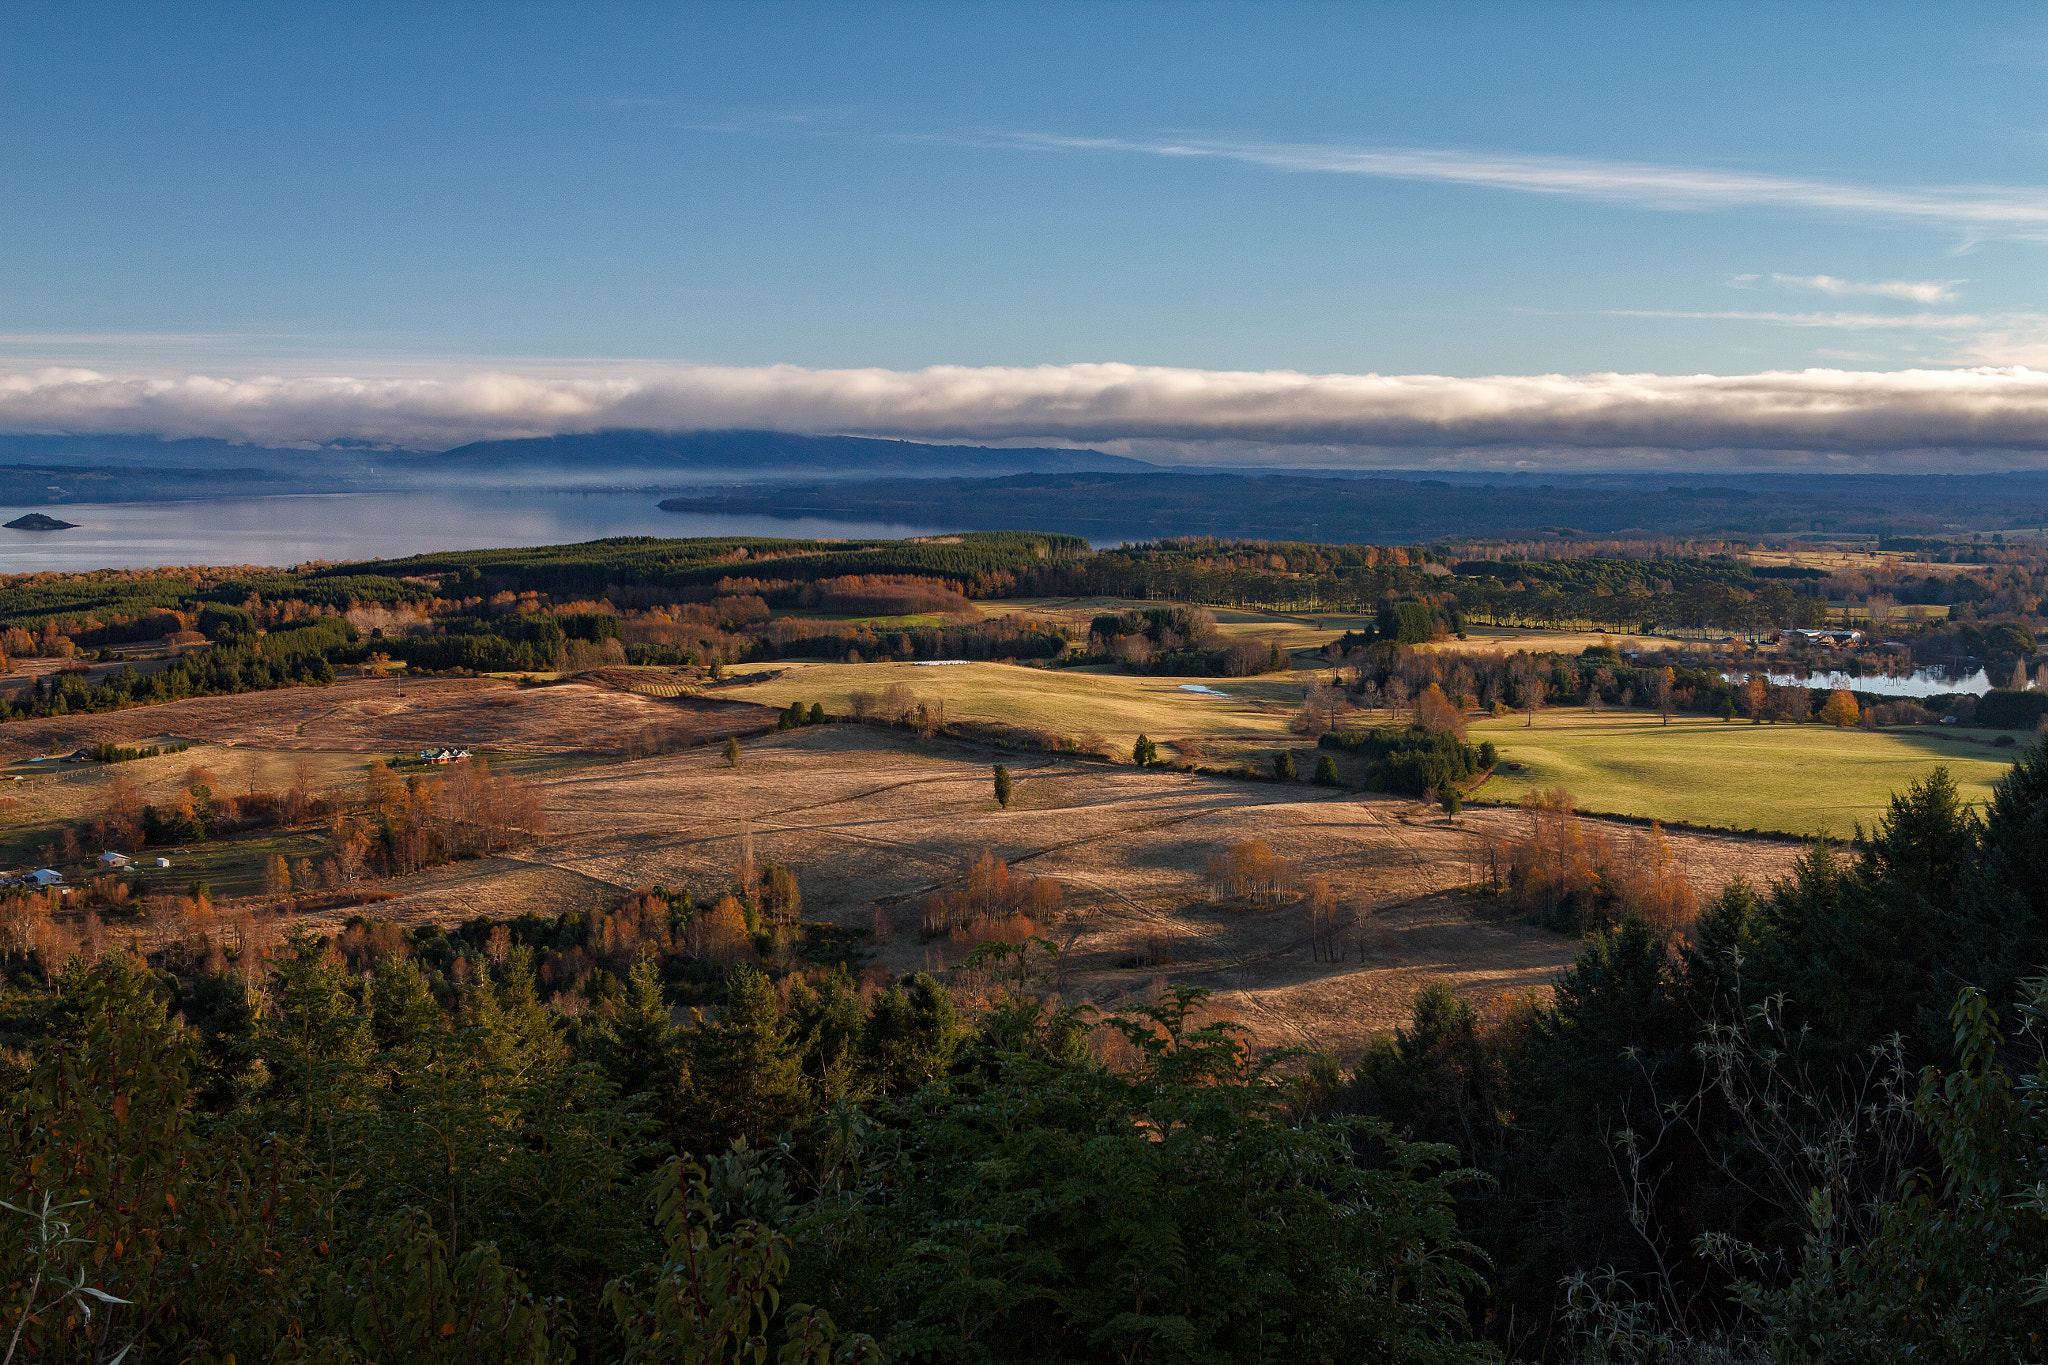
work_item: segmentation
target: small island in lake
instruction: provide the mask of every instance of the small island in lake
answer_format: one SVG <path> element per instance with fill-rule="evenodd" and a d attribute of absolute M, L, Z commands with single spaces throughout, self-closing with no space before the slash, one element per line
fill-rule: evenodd
<path fill-rule="evenodd" d="M 30 513 L 5 524 L 5 529 L 16 529 L 40 531 L 54 531 L 74 528 L 77 524 L 65 521 L 40 513 Z"/>

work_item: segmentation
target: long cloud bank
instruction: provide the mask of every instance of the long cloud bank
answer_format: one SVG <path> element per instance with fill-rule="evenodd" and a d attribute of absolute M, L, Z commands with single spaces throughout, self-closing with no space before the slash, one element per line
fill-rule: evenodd
<path fill-rule="evenodd" d="M 428 378 L 134 377 L 63 368 L 0 375 L 0 433 L 151 433 L 283 445 L 355 440 L 425 449 L 477 440 L 635 427 L 672 429 L 763 428 L 955 440 L 1168 441 L 1415 448 L 1510 446 L 1593 449 L 1888 451 L 1936 448 L 2048 450 L 2048 372 L 2012 366 L 1870 373 L 1819 369 L 1735 376 L 1623 374 L 1462 377 L 1206 371 L 1116 364 L 1017 367 L 940 367 L 921 370 L 685 367 L 557 376 L 494 372 Z"/>

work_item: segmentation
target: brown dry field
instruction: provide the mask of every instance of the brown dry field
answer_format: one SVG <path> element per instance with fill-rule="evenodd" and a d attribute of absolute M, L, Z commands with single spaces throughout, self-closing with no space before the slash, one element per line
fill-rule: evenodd
<path fill-rule="evenodd" d="M 506 755 L 543 802 L 551 832 L 536 846 L 376 885 L 389 899 L 366 911 L 407 924 L 591 908 L 642 885 L 688 886 L 700 899 L 728 890 L 743 842 L 798 874 L 808 917 L 882 930 L 876 960 L 893 973 L 948 965 L 942 948 L 917 941 L 917 901 L 957 880 L 984 850 L 1064 887 L 1062 994 L 1112 1007 L 1172 980 L 1205 986 L 1266 1045 L 1304 1044 L 1352 1056 L 1374 1033 L 1403 1023 L 1416 988 L 1439 977 L 1475 1003 L 1545 989 L 1579 946 L 1565 935 L 1486 920 L 1457 888 L 1474 880 L 1482 836 L 1523 819 L 1516 811 L 1471 809 L 1457 824 L 1405 799 L 1219 778 L 1034 754 L 1003 754 L 1017 780 L 1009 811 L 992 800 L 992 750 L 942 741 L 920 743 L 904 731 L 840 724 L 748 738 L 739 769 L 725 767 L 716 743 L 623 762 L 618 746 L 655 724 L 710 740 L 772 724 L 772 708 L 712 700 L 669 701 L 579 684 L 520 689 L 484 680 L 391 681 L 367 680 L 6 726 L 9 758 L 94 740 L 194 742 L 192 752 L 111 767 L 15 764 L 8 823 L 86 818 L 112 774 L 125 774 L 153 801 L 171 796 L 195 762 L 212 767 L 229 788 L 279 785 L 304 760 L 328 790 L 353 788 L 368 757 L 453 742 Z M 1208 900 L 1203 875 L 1210 856 L 1244 839 L 1261 839 L 1305 876 L 1327 877 L 1357 921 L 1337 963 L 1316 962 L 1299 905 L 1257 910 Z M 1785 872 L 1796 845 L 1673 832 L 1671 845 L 1703 900 L 1738 872 L 1760 883 Z M 316 829 L 174 851 L 175 876 L 231 877 L 227 863 L 279 850 L 319 857 Z M 1126 970 L 1118 962 L 1162 949 L 1171 964 Z M 330 930 L 355 911 L 333 910 L 309 916 Z"/>
<path fill-rule="evenodd" d="M 1403 1022 L 1416 987 L 1437 977 L 1476 1002 L 1545 988 L 1578 949 L 1573 939 L 1522 925 L 1486 923 L 1453 888 L 1472 880 L 1480 835 L 1523 818 L 1512 811 L 1473 811 L 1454 826 L 1413 802 L 1037 756 L 1009 756 L 1017 791 L 1007 812 L 992 800 L 989 753 L 942 742 L 920 744 L 900 731 L 839 725 L 772 735 L 750 743 L 737 771 L 707 749 L 534 775 L 553 832 L 538 845 L 504 857 L 451 865 L 388 886 L 401 894 L 373 912 L 406 923 L 592 907 L 638 885 L 688 886 L 700 898 L 727 890 L 745 838 L 760 859 L 790 866 L 803 888 L 806 916 L 866 928 L 885 918 L 878 962 L 896 972 L 946 965 L 939 948 L 917 942 L 916 901 L 956 880 L 985 849 L 1008 861 L 1015 873 L 1055 878 L 1065 886 L 1067 914 L 1053 935 L 1067 946 L 1059 985 L 1065 998 L 1111 1005 L 1152 990 L 1164 979 L 1206 986 L 1266 1044 L 1305 1044 L 1353 1055 L 1373 1033 Z M 1315 962 L 1299 908 L 1252 910 L 1209 903 L 1202 882 L 1207 859 L 1232 843 L 1260 838 L 1307 876 L 1326 876 L 1361 920 L 1340 964 Z M 1796 846 L 1678 832 L 1670 843 L 1703 898 L 1738 872 L 1760 882 L 1785 872 Z M 1150 941 L 1166 947 L 1173 965 L 1121 970 L 1117 961 L 1145 952 Z"/>
<path fill-rule="evenodd" d="M 615 750 L 652 725 L 676 732 L 683 743 L 703 741 L 774 724 L 774 712 L 745 702 L 670 700 L 580 684 L 527 688 L 487 679 L 431 679 L 401 683 L 387 679 L 344 680 L 324 688 L 301 688 L 194 699 L 107 713 L 17 722 L 0 729 L 0 756 L 12 761 L 63 748 L 104 741 L 132 745 L 174 741 L 283 750 L 327 750 L 372 754 L 440 744 L 539 754 Z"/>

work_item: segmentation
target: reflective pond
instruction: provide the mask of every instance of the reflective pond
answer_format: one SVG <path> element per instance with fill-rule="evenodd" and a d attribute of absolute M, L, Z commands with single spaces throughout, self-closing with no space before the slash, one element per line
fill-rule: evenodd
<path fill-rule="evenodd" d="M 1995 686 L 1983 668 L 1970 673 L 1953 672 L 1945 667 L 1922 667 L 1900 675 L 1856 674 L 1840 671 L 1816 671 L 1806 674 L 1783 672 L 1765 672 L 1766 678 L 1775 685 L 1834 690 L 1839 689 L 1891 697 L 1916 698 L 1946 694 L 1968 694 L 1982 696 Z M 1745 672 L 1723 672 L 1723 677 L 1737 683 L 1750 676 Z"/>

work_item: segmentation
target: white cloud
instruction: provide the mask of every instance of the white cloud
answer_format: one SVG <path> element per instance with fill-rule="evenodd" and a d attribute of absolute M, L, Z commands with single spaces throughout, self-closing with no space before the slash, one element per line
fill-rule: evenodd
<path fill-rule="evenodd" d="M 690 367 L 556 374 L 491 372 L 403 378 L 119 376 L 75 368 L 0 374 L 0 430 L 15 432 L 144 432 L 268 443 L 353 439 L 429 448 L 476 440 L 624 427 L 681 429 L 749 427 L 971 441 L 1165 442 L 1444 448 L 1520 445 L 1550 449 L 1785 449 L 1859 452 L 1946 447 L 2048 449 L 2048 371 L 2012 365 L 1874 372 L 1816 369 L 1727 376 L 1618 374 L 1451 377 L 1207 371 L 1114 364 L 1030 367 L 936 367 L 919 371 Z M 2014 344 L 2039 346 L 2040 335 L 2015 331 Z"/>
<path fill-rule="evenodd" d="M 1929 304 L 1953 302 L 1956 297 L 1955 287 L 1964 281 L 1881 281 L 1863 282 L 1849 281 L 1826 275 L 1800 276 L 1772 273 L 1771 280 L 1780 286 L 1811 289 L 1837 297 L 1853 295 L 1891 298 Z M 1753 275 L 1737 279 L 1755 279 Z"/>
<path fill-rule="evenodd" d="M 1989 237 L 2048 242 L 2048 193 L 2038 189 L 1972 185 L 1917 187 L 1867 185 L 1826 179 L 1648 163 L 1438 149 L 1270 143 L 1238 140 L 1073 137 L 1031 133 L 1005 133 L 981 138 L 984 143 L 1047 151 L 1132 153 L 1170 158 L 1220 158 L 1279 170 L 1459 184 L 1592 200 L 1654 210 L 1787 209 L 1931 227 L 1963 233 L 1972 242 Z"/>
<path fill-rule="evenodd" d="M 1955 333 L 1974 332 L 1997 326 L 2009 326 L 2019 323 L 2048 321 L 2038 314 L 2014 314 L 1996 315 L 1920 313 L 1890 314 L 1851 312 L 1806 313 L 1761 311 L 1602 310 L 1602 315 L 1651 318 L 1750 321 L 1797 327 L 1855 330 L 1920 330 Z"/>

